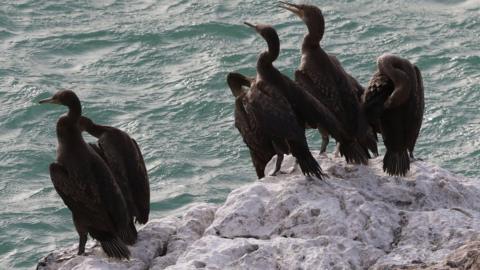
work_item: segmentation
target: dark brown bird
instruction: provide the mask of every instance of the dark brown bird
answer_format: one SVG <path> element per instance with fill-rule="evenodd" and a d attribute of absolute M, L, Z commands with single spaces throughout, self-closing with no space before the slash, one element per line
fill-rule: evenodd
<path fill-rule="evenodd" d="M 420 70 L 414 65 L 407 60 L 390 54 L 384 54 L 377 59 L 378 71 L 374 74 L 364 95 L 364 104 L 369 122 L 381 133 L 386 147 L 386 153 L 383 160 L 383 169 L 390 175 L 394 175 L 405 176 L 410 168 L 410 159 L 414 159 L 413 151 L 419 134 L 423 118 L 424 110 L 424 92 L 423 81 Z"/>
<path fill-rule="evenodd" d="M 236 100 L 236 117 L 243 113 L 245 121 L 236 120 L 237 126 L 241 126 L 240 131 L 250 149 L 254 149 L 248 141 L 256 140 L 260 141 L 264 151 L 264 160 L 276 154 L 291 153 L 297 160 L 303 173 L 307 175 L 314 175 L 321 179 L 324 175 L 318 164 L 309 151 L 305 135 L 305 127 L 317 128 L 321 126 L 341 136 L 343 131 L 338 128 L 338 123 L 333 115 L 318 101 L 288 78 L 278 71 L 273 65 L 280 52 L 280 42 L 276 32 L 270 25 L 255 25 L 245 22 L 266 40 L 268 46 L 268 50 L 260 54 L 257 63 L 257 78 L 242 80 L 250 82 L 250 90 L 239 94 Z M 278 158 L 275 172 L 278 172 L 283 155 Z M 271 141 L 270 145 L 263 143 L 265 137 L 267 141 Z M 231 92 L 240 92 L 233 87 Z M 242 85 L 238 82 L 228 85 Z M 263 164 L 264 161 L 256 163 Z M 261 171 L 260 167 L 257 172 Z"/>
<path fill-rule="evenodd" d="M 98 145 L 93 145 L 94 149 L 102 156 L 109 166 L 118 184 L 121 189 L 131 215 L 132 219 L 130 226 L 136 231 L 134 225 L 133 217 L 135 217 L 135 221 L 141 224 L 147 223 L 149 215 L 150 196 L 149 183 L 147 172 L 142 154 L 136 141 L 130 137 L 127 133 L 119 129 L 113 127 L 95 124 L 92 120 L 86 117 L 82 116 L 79 121 L 80 130 L 87 132 L 98 139 Z"/>
<path fill-rule="evenodd" d="M 59 118 L 56 128 L 58 141 L 57 160 L 50 165 L 50 174 L 53 185 L 60 196 L 72 213 L 72 218 L 79 236 L 79 243 L 78 254 L 84 254 L 88 234 L 99 241 L 103 249 L 108 256 L 120 258 L 129 258 L 130 253 L 124 242 L 130 242 L 134 237 L 129 226 L 129 219 L 128 210 L 122 193 L 115 180 L 113 175 L 105 161 L 84 141 L 78 123 L 81 113 L 81 106 L 80 101 L 74 92 L 69 90 L 63 90 L 56 93 L 52 98 L 40 101 L 41 104 L 48 103 L 66 105 L 69 109 L 67 114 Z"/>
<path fill-rule="evenodd" d="M 280 146 L 275 147 L 275 143 L 267 130 L 257 121 L 256 112 L 252 110 L 252 106 L 257 106 L 262 103 L 265 113 L 269 111 L 271 114 L 275 114 L 279 122 L 282 118 L 288 121 L 296 118 L 291 113 L 291 108 L 287 103 L 283 96 L 278 96 L 278 103 L 274 100 L 265 96 L 260 91 L 255 95 L 249 94 L 251 86 L 255 84 L 255 79 L 246 77 L 239 73 L 229 73 L 227 76 L 227 82 L 235 98 L 235 126 L 239 131 L 245 143 L 249 149 L 251 158 L 259 180 L 265 176 L 265 167 L 274 155 L 277 155 L 276 167 L 271 175 L 276 175 L 280 170 L 284 155 Z M 292 124 L 295 129 L 299 128 L 296 122 Z"/>
<path fill-rule="evenodd" d="M 275 30 L 271 27 L 266 25 L 253 25 L 249 23 L 244 23 L 257 31 L 267 42 L 268 50 L 260 54 L 257 64 L 257 79 L 250 80 L 250 91 L 241 91 L 236 100 L 236 107 L 235 111 L 236 125 L 250 150 L 252 154 L 252 159 L 258 175 L 261 176 L 267 161 L 275 154 L 291 154 L 298 160 L 302 172 L 306 175 L 314 175 L 321 179 L 323 175 L 320 167 L 309 151 L 303 127 L 299 122 L 288 100 L 276 84 L 271 82 L 278 78 L 283 79 L 283 75 L 274 68 L 272 63 L 278 58 L 280 47 L 280 42 Z M 232 92 L 236 95 L 239 91 L 233 87 Z M 230 75 L 229 85 L 235 82 Z M 274 174 L 281 168 L 276 167 Z"/>
<path fill-rule="evenodd" d="M 276 153 L 272 141 L 265 133 L 255 122 L 255 118 L 247 113 L 246 106 L 250 107 L 252 106 L 248 104 L 250 99 L 246 96 L 251 86 L 254 82 L 254 78 L 248 78 L 239 73 L 229 73 L 227 76 L 227 82 L 235 98 L 235 109 L 234 113 L 235 121 L 235 126 L 239 131 L 246 145 L 248 146 L 250 154 L 258 179 L 262 179 L 265 175 L 264 171 L 267 164 Z M 279 155 L 283 157 L 283 153 Z"/>
<path fill-rule="evenodd" d="M 327 54 L 319 44 L 323 37 L 325 28 L 324 18 L 320 9 L 315 6 L 307 5 L 298 5 L 280 1 L 283 5 L 281 7 L 290 11 L 300 17 L 307 27 L 308 31 L 304 38 L 301 51 L 302 52 L 301 63 L 298 69 L 295 73 L 295 81 L 325 105 L 336 117 L 340 123 L 341 127 L 348 135 L 343 138 L 337 137 L 328 130 L 321 128 L 319 130 L 322 135 L 322 145 L 321 152 L 325 152 L 328 142 L 329 135 L 333 136 L 339 144 L 338 148 L 340 152 L 346 159 L 347 163 L 367 164 L 369 155 L 368 149 L 377 155 L 376 139 L 373 133 L 368 134 L 368 123 L 365 118 L 364 114 L 360 105 L 360 98 L 364 88 L 351 76 L 345 71 L 336 57 Z"/>

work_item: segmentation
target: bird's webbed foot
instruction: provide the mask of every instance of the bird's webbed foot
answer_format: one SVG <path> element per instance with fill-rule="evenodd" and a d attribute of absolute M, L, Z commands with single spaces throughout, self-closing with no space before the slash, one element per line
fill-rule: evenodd
<path fill-rule="evenodd" d="M 268 175 L 271 176 L 276 176 L 280 174 L 285 174 L 289 173 L 281 170 L 276 171 L 276 170 L 274 171 Z"/>
<path fill-rule="evenodd" d="M 294 173 L 297 169 L 298 165 L 298 160 L 295 159 L 295 163 L 294 164 L 289 170 L 285 171 L 281 170 L 281 166 L 283 159 L 283 155 L 281 155 L 281 158 L 277 158 L 276 168 L 275 169 L 270 175 L 271 176 L 276 176 L 279 174 L 290 174 Z"/>
<path fill-rule="evenodd" d="M 325 150 L 323 153 L 321 150 L 318 156 L 321 157 L 328 157 L 328 155 Z"/>
<path fill-rule="evenodd" d="M 414 157 L 415 156 L 410 156 L 410 162 L 423 161 L 424 161 L 422 158 Z"/>

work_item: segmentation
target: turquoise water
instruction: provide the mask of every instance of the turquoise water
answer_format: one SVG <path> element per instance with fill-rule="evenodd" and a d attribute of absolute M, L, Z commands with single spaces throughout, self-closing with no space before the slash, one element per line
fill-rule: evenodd
<path fill-rule="evenodd" d="M 72 224 L 70 214 L 53 188 L 48 173 L 48 166 L 55 158 L 56 139 L 55 122 L 66 108 L 37 105 L 37 101 L 50 95 L 60 88 L 74 89 L 83 102 L 84 114 L 100 123 L 116 126 L 128 132 L 139 142 L 144 154 L 151 183 L 152 218 L 180 212 L 187 205 L 194 202 L 222 203 L 231 190 L 256 179 L 246 148 L 233 124 L 233 99 L 225 83 L 226 72 L 234 70 L 253 76 L 257 54 L 264 49 L 264 42 L 241 22 L 245 20 L 274 24 L 279 33 L 283 50 L 275 66 L 290 76 L 299 63 L 299 50 L 305 27 L 291 14 L 279 8 L 276 1 L 92 1 L 24 1 L 3 0 L 0 7 L 0 206 L 0 269 L 31 269 L 39 258 L 56 248 L 77 243 L 77 236 Z M 417 156 L 461 174 L 474 177 L 480 177 L 480 119 L 478 104 L 480 97 L 480 1 L 425 0 L 421 1 L 325 0 L 312 2 L 322 6 L 327 28 L 323 43 L 324 48 L 338 57 L 348 71 L 365 86 L 374 70 L 376 57 L 385 52 L 398 54 L 415 62 L 423 72 L 426 94 L 426 110 L 423 128 L 417 147 Z M 316 132 L 309 131 L 310 148 L 319 149 L 320 141 Z"/>

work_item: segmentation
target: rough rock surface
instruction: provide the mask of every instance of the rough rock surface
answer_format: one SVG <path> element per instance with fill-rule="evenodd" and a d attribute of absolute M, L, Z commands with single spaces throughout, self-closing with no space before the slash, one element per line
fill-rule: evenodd
<path fill-rule="evenodd" d="M 320 160 L 322 168 L 331 177 L 324 181 L 306 178 L 298 173 L 268 177 L 232 191 L 223 205 L 218 208 L 207 204 L 194 205 L 181 217 L 168 217 L 150 222 L 139 233 L 139 242 L 131 248 L 133 257 L 129 262 L 106 258 L 99 247 L 88 248 L 88 256 L 75 256 L 76 246 L 63 250 L 53 252 L 41 261 L 39 269 L 199 269 L 367 269 L 382 270 L 405 269 L 480 269 L 480 180 L 454 175 L 434 165 L 420 161 L 412 163 L 411 170 L 405 178 L 387 176 L 382 171 L 381 158 L 371 160 L 369 166 L 346 165 L 343 159 L 322 156 Z M 292 157 L 285 157 L 284 170 L 293 165 Z"/>
<path fill-rule="evenodd" d="M 191 243 L 200 238 L 207 227 L 212 223 L 217 206 L 206 204 L 196 204 L 188 209 L 182 217 L 167 217 L 162 219 L 152 220 L 139 231 L 137 244 L 129 247 L 132 257 L 130 260 L 120 260 L 107 257 L 98 244 L 90 241 L 86 249 L 86 256 L 76 256 L 78 244 L 62 250 L 52 252 L 38 263 L 37 270 L 70 269 L 80 270 L 103 269 L 123 269 L 133 270 L 156 269 L 163 269 L 170 265 L 175 264 L 177 258 Z"/>

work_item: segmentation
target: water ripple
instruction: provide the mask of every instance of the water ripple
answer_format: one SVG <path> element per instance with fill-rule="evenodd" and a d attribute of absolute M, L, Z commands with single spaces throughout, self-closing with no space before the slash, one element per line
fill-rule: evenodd
<path fill-rule="evenodd" d="M 47 166 L 55 159 L 55 120 L 67 110 L 62 107 L 40 106 L 35 102 L 49 96 L 60 88 L 73 88 L 82 99 L 84 113 L 98 122 L 119 127 L 129 132 L 139 143 L 144 155 L 151 181 L 153 218 L 180 211 L 193 202 L 222 202 L 231 190 L 255 178 L 248 152 L 233 124 L 233 98 L 225 82 L 226 72 L 235 71 L 254 76 L 257 55 L 265 49 L 265 42 L 242 22 L 272 23 L 277 28 L 281 42 L 281 54 L 275 65 L 282 71 L 291 76 L 300 62 L 299 51 L 306 28 L 300 20 L 290 13 L 278 7 L 277 3 L 257 0 L 241 1 L 159 1 L 141 0 L 75 1 L 71 0 L 51 1 L 22 0 L 4 2 L 0 14 L 0 107 L 0 203 L 4 206 L 0 213 L 0 265 L 10 269 L 27 269 L 33 267 L 38 258 L 55 248 L 76 243 L 77 237 L 72 224 L 70 213 L 52 187 Z M 422 70 L 426 91 L 426 112 L 420 139 L 416 148 L 417 156 L 458 173 L 476 177 L 480 176 L 480 121 L 477 102 L 480 97 L 480 61 L 478 43 L 480 35 L 479 2 L 475 0 L 378 1 L 374 0 L 328 1 L 308 1 L 320 5 L 325 16 L 327 28 L 322 45 L 328 52 L 337 56 L 347 70 L 365 85 L 375 68 L 375 58 L 385 52 L 399 54 L 413 61 Z M 320 140 L 317 132 L 306 132 L 311 148 L 318 149 Z M 85 136 L 87 141 L 93 141 L 92 136 Z"/>

